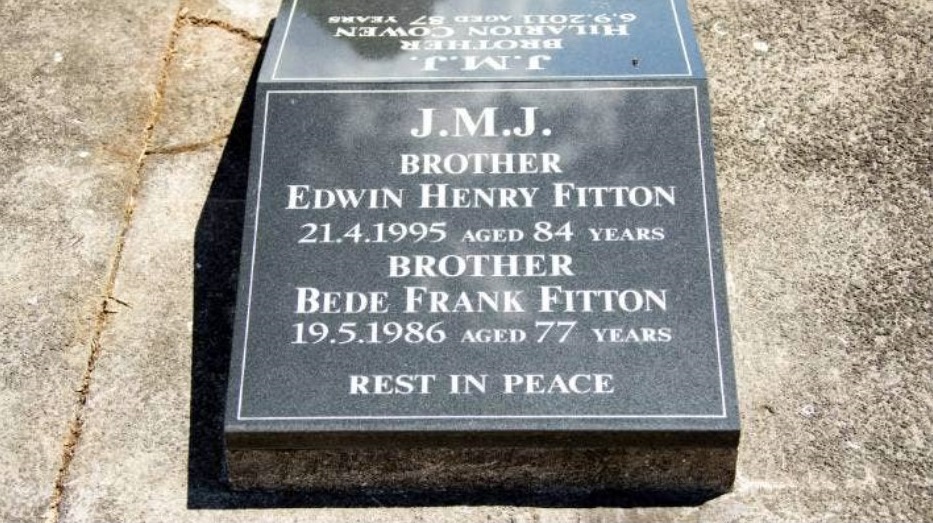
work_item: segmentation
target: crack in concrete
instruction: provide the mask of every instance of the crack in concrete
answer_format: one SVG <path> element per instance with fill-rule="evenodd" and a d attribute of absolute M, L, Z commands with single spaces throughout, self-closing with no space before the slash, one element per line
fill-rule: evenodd
<path fill-rule="evenodd" d="M 197 151 L 225 141 L 229 138 L 229 133 L 216 136 L 202 141 L 150 149 L 146 151 L 145 155 L 172 155 Z"/>
<path fill-rule="evenodd" d="M 263 41 L 263 36 L 254 34 L 247 30 L 233 25 L 225 21 L 191 14 L 186 10 L 182 10 L 181 16 L 186 24 L 196 27 L 216 27 L 241 37 L 247 40 L 258 44 Z"/>
<path fill-rule="evenodd" d="M 116 280 L 142 181 L 142 173 L 154 134 L 154 130 L 160 119 L 164 103 L 164 97 L 170 74 L 169 70 L 174 57 L 179 33 L 185 22 L 184 9 L 180 7 L 174 19 L 165 50 L 160 59 L 161 65 L 146 125 L 142 132 L 142 148 L 136 159 L 131 182 L 124 205 L 122 225 L 117 236 L 107 275 L 103 296 L 97 308 L 90 343 L 90 350 L 68 431 L 63 444 L 61 461 L 45 517 L 46 523 L 58 523 L 61 517 L 60 510 L 70 469 L 85 423 L 84 412 L 90 392 L 91 378 L 101 353 L 101 341 L 103 333 L 108 325 L 110 317 L 115 311 L 108 308 L 108 304 L 112 301 L 123 303 L 113 296 Z"/>

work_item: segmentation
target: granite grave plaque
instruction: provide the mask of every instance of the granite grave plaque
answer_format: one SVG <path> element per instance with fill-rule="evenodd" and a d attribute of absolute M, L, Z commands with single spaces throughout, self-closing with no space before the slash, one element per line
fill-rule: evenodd
<path fill-rule="evenodd" d="M 582 489 L 719 493 L 731 488 L 739 430 L 728 321 L 705 75 L 683 0 L 651 0 L 502 2 L 485 0 L 347 2 L 290 0 L 281 7 L 258 82 L 249 191 L 225 429 L 229 477 L 236 487 L 343 489 L 361 485 L 405 489 Z"/>

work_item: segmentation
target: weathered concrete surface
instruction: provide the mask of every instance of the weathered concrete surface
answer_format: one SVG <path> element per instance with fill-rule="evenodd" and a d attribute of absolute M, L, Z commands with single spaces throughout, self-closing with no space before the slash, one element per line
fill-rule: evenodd
<path fill-rule="evenodd" d="M 154 130 L 150 154 L 170 154 L 199 148 L 212 143 L 223 145 L 229 133 L 260 45 L 217 26 L 196 27 L 186 23 L 178 37 L 174 56 L 168 72 L 171 81 L 167 83 L 165 93 L 165 108 L 159 124 Z"/>
<path fill-rule="evenodd" d="M 95 369 L 93 392 L 87 406 L 87 420 L 66 486 L 62 515 L 64 521 L 90 521 L 159 520 L 166 509 L 185 510 L 189 392 L 190 388 L 191 292 L 194 270 L 192 246 L 193 233 L 221 146 L 212 145 L 199 152 L 148 157 L 134 224 L 128 236 L 120 273 L 114 292 L 128 305 L 117 308 L 116 317 L 101 342 L 106 351 Z"/>
<path fill-rule="evenodd" d="M 260 37 L 264 35 L 267 29 L 270 19 L 275 16 L 282 2 L 278 0 L 189 0 L 186 4 L 190 16 L 194 18 L 215 21 Z"/>
<path fill-rule="evenodd" d="M 735 341 L 744 423 L 737 492 L 699 510 L 701 519 L 730 519 L 861 521 L 927 521 L 933 518 L 933 380 L 933 238 L 929 233 L 933 217 L 933 16 L 931 2 L 697 2 L 694 6 L 710 75 Z"/>
<path fill-rule="evenodd" d="M 246 2 L 191 0 L 169 69 L 165 104 L 141 173 L 143 182 L 117 275 L 112 308 L 83 416 L 86 420 L 64 486 L 60 521 L 368 521 L 606 522 L 611 521 L 928 521 L 933 519 L 933 260 L 933 3 L 923 0 L 893 2 L 788 0 L 780 2 L 693 1 L 694 16 L 710 75 L 737 367 L 744 423 L 736 491 L 700 507 L 632 509 L 553 509 L 505 506 L 386 508 L 380 494 L 366 492 L 336 508 L 329 498 L 228 492 L 220 482 L 220 427 L 245 172 L 245 136 L 241 126 L 224 142 L 258 46 L 248 35 L 262 33 L 275 5 L 250 12 Z M 119 106 L 135 99 L 132 89 L 116 104 L 101 89 L 116 86 L 88 73 L 93 67 L 69 69 L 53 82 L 19 56 L 3 54 L 2 96 L 36 100 L 32 105 L 3 103 L 6 175 L 0 219 L 6 245 L 22 245 L 0 263 L 11 286 L 3 290 L 4 407 L 18 422 L 4 462 L 3 520 L 32 520 L 51 494 L 56 460 L 45 475 L 15 472 L 40 468 L 42 452 L 17 450 L 36 444 L 56 458 L 86 354 L 80 335 L 62 334 L 72 324 L 90 325 L 102 281 L 125 187 L 115 182 L 80 200 L 34 173 L 77 165 L 61 177 L 79 181 L 90 172 L 67 155 L 93 136 L 119 150 L 138 150 L 146 119 L 131 122 Z M 136 31 L 119 32 L 117 16 L 102 27 L 77 10 L 43 22 L 46 36 L 20 48 L 31 53 L 73 30 L 83 38 L 76 48 L 91 55 L 94 41 L 161 42 L 168 40 L 172 14 L 156 13 Z M 102 255 L 57 257 L 59 213 L 95 211 L 113 207 L 111 224 L 95 214 Z M 3 42 L 16 45 L 36 18 L 24 7 Z M 142 93 L 157 70 L 137 55 L 132 84 Z M 94 107 L 81 126 L 61 117 L 76 107 Z M 17 401 L 51 401 L 35 419 Z M 76 347 L 76 357 L 46 355 L 49 347 Z M 116 122 L 124 122 L 125 142 L 110 142 Z M 126 170 L 113 166 L 114 180 L 136 175 L 128 160 Z M 49 126 L 57 129 L 44 140 L 31 137 Z M 63 266 L 74 278 L 59 285 Z M 100 35 L 77 30 L 93 23 Z M 60 293 L 57 301 L 43 301 L 44 293 Z M 63 88 L 83 84 L 79 96 Z"/>
<path fill-rule="evenodd" d="M 173 16 L 163 3 L 126 3 L 118 8 L 106 3 L 69 1 L 61 2 L 5 2 L 0 15 L 0 129 L 0 243 L 3 247 L 0 263 L 0 348 L 0 521 L 37 521 L 47 509 L 63 457 L 73 410 L 87 363 L 99 308 L 108 289 L 108 276 L 116 239 L 124 221 L 124 205 L 143 146 L 144 130 L 150 117 L 161 60 Z"/>
<path fill-rule="evenodd" d="M 236 264 L 243 208 L 233 191 L 243 192 L 245 186 L 230 179 L 204 206 L 224 148 L 223 136 L 230 130 L 259 45 L 220 28 L 181 26 L 168 73 L 175 81 L 165 89 L 165 105 L 142 171 L 142 183 L 114 292 L 127 305 L 118 309 L 100 344 L 108 348 L 94 371 L 94 391 L 87 405 L 87 422 L 67 481 L 61 515 L 63 521 L 185 520 L 188 494 L 188 480 L 189 408 L 193 364 L 202 367 L 192 356 L 193 329 L 202 329 L 205 322 L 193 317 L 193 301 L 218 303 L 211 293 L 230 285 L 232 276 L 229 270 L 216 282 L 217 268 Z M 199 257 L 195 251 L 195 237 L 203 207 L 209 242 L 222 242 L 224 247 Z M 227 348 L 199 333 L 197 350 L 223 355 Z M 246 164 L 232 158 L 224 166 L 245 181 Z M 217 309 L 208 320 L 223 327 L 232 304 Z M 219 377 L 201 374 L 196 377 L 214 381 Z"/>

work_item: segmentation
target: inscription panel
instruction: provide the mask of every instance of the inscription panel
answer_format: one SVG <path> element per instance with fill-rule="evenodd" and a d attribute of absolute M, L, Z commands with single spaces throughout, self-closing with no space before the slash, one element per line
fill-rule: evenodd
<path fill-rule="evenodd" d="M 718 220 L 703 89 L 687 84 L 622 86 L 483 84 L 466 89 L 273 89 L 265 92 L 245 243 L 229 424 L 280 423 L 316 431 L 362 421 L 367 429 L 398 427 L 458 430 L 557 428 L 568 431 L 595 422 L 618 429 L 730 426 L 736 419 L 719 244 Z"/>

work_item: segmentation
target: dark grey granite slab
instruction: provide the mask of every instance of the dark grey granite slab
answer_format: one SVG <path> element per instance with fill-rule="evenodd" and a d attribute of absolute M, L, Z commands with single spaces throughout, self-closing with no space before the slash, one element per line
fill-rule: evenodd
<path fill-rule="evenodd" d="M 418 476 L 441 461 L 463 477 L 459 488 L 533 488 L 525 478 L 572 470 L 564 486 L 631 490 L 653 488 L 722 493 L 731 484 L 739 432 L 706 83 L 681 1 L 555 2 L 534 3 L 438 2 L 429 6 L 402 2 L 348 3 L 299 1 L 284 5 L 258 85 L 250 179 L 225 430 L 231 482 L 236 486 L 340 488 L 397 475 L 397 487 L 446 488 L 443 481 Z M 522 70 L 456 72 L 454 77 L 419 72 L 399 57 L 399 38 L 348 41 L 324 30 L 346 25 L 342 16 L 455 17 L 483 13 L 490 18 L 603 12 L 636 14 L 626 37 L 568 38 L 546 72 Z M 628 470 L 623 479 L 588 474 L 587 456 L 601 456 Z M 352 470 L 331 470 L 343 459 L 353 462 Z M 482 463 L 502 463 L 498 477 Z"/>
<path fill-rule="evenodd" d="M 270 43 L 271 54 L 261 71 L 260 82 L 396 82 L 413 81 L 701 78 L 705 75 L 684 0 L 612 0 L 604 1 L 548 0 L 525 2 L 490 0 L 430 0 L 398 1 L 290 0 L 284 3 Z"/>

